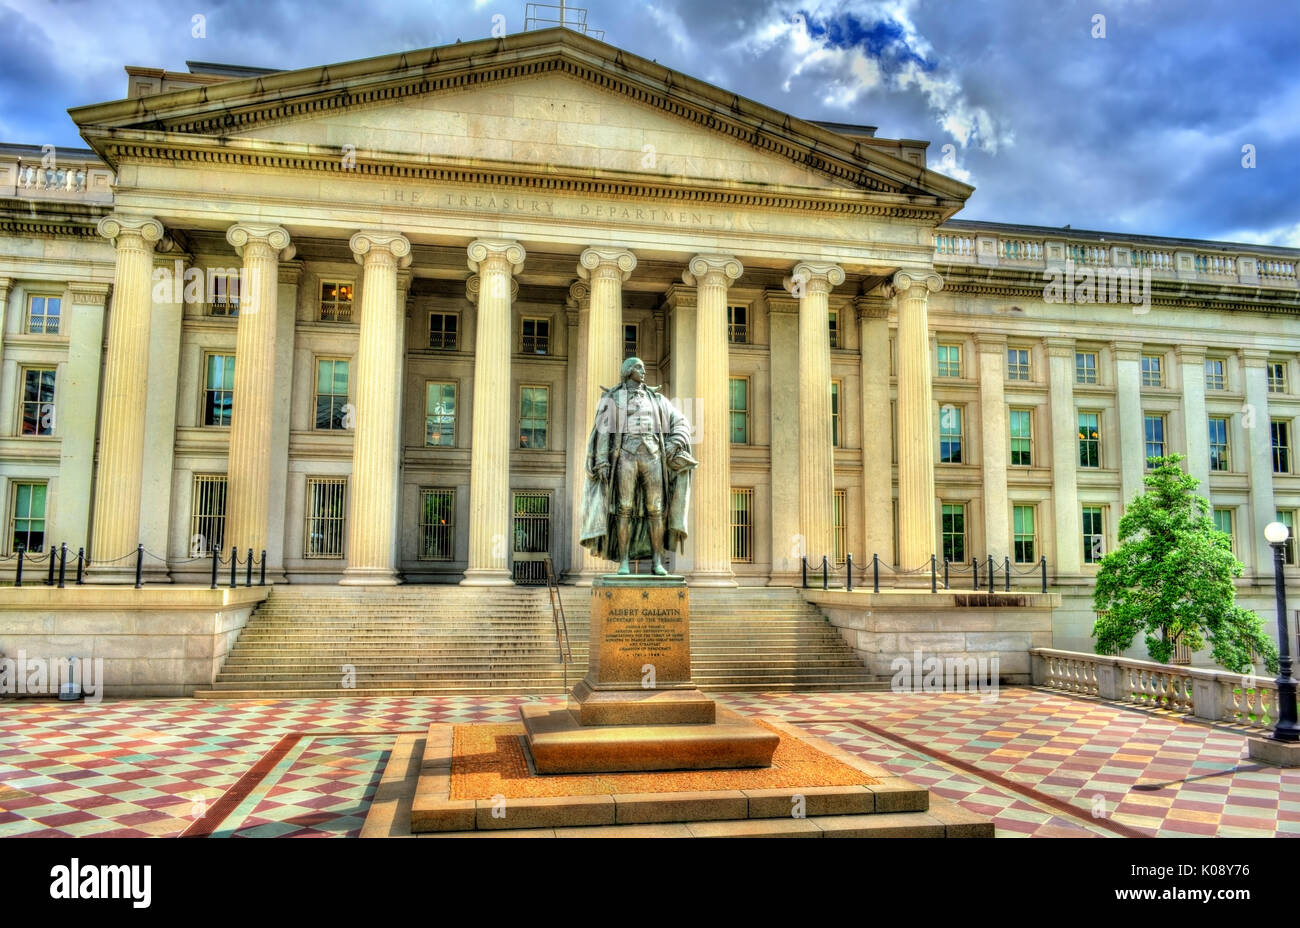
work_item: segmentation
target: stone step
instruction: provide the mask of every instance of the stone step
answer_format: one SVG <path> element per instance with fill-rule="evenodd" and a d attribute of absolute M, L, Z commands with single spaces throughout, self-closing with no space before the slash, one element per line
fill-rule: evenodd
<path fill-rule="evenodd" d="M 549 686 L 531 686 L 515 683 L 505 685 L 429 686 L 402 686 L 344 689 L 337 687 L 313 689 L 290 686 L 285 688 L 261 687 L 250 689 L 207 689 L 194 691 L 193 697 L 206 699 L 327 698 L 422 696 L 551 696 L 564 694 L 567 688 L 559 682 Z M 888 691 L 888 684 L 868 683 L 829 683 L 809 682 L 787 683 L 761 682 L 729 685 L 699 684 L 698 688 L 707 693 L 849 692 Z M 572 688 L 579 678 L 571 675 L 568 679 L 568 688 Z"/>

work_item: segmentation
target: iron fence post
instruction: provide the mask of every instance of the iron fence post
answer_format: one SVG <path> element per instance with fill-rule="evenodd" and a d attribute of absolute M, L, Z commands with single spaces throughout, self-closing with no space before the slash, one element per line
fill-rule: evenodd
<path fill-rule="evenodd" d="M 807 589 L 807 560 L 806 556 L 801 556 L 801 584 L 803 588 Z"/>
<path fill-rule="evenodd" d="M 988 577 L 988 593 L 991 594 L 995 592 L 995 564 L 991 554 L 987 555 L 989 576 Z"/>
<path fill-rule="evenodd" d="M 75 583 L 78 585 L 83 585 L 84 553 L 84 546 L 78 549 L 77 561 L 76 578 Z"/>
<path fill-rule="evenodd" d="M 253 551 L 250 547 L 248 550 L 248 556 L 246 564 L 246 588 L 251 586 L 253 555 Z"/>
<path fill-rule="evenodd" d="M 1047 568 L 1045 556 L 1040 556 L 1041 579 L 1042 589 L 1042 593 L 1047 593 Z"/>
<path fill-rule="evenodd" d="M 22 585 L 22 577 L 24 558 L 26 552 L 24 547 L 20 546 L 17 553 L 17 560 L 15 586 L 20 588 Z"/>
<path fill-rule="evenodd" d="M 846 588 L 848 592 L 851 592 L 853 588 L 853 563 L 852 554 L 850 553 L 846 555 Z"/>
<path fill-rule="evenodd" d="M 1004 592 L 1010 592 L 1010 584 L 1011 572 L 1009 556 L 1004 557 Z"/>
<path fill-rule="evenodd" d="M 937 573 L 936 556 L 933 552 L 930 559 L 931 579 L 931 593 L 937 593 Z"/>
<path fill-rule="evenodd" d="M 266 560 L 266 552 L 264 548 L 261 553 L 261 558 L 259 580 L 259 586 L 265 586 Z"/>
<path fill-rule="evenodd" d="M 873 593 L 879 593 L 879 565 L 878 554 L 873 554 Z"/>
<path fill-rule="evenodd" d="M 211 585 L 210 589 L 215 590 L 219 587 L 217 578 L 218 570 L 220 545 L 214 545 L 211 552 L 212 556 L 211 577 Z"/>
<path fill-rule="evenodd" d="M 135 589 L 139 589 L 143 587 L 142 573 L 143 545 L 138 543 L 137 547 Z"/>
<path fill-rule="evenodd" d="M 828 589 L 828 559 L 826 555 L 823 555 L 821 568 L 823 576 L 822 578 L 823 582 L 822 588 L 824 591 Z"/>
<path fill-rule="evenodd" d="M 66 588 L 66 584 L 65 580 L 66 574 L 66 568 L 67 546 L 65 542 L 61 544 L 59 551 L 60 553 L 60 559 L 58 581 L 57 586 L 61 589 Z"/>

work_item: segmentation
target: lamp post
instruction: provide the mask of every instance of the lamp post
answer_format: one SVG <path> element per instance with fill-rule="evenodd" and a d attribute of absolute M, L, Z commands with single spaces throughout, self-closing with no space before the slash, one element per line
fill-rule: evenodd
<path fill-rule="evenodd" d="M 1297 682 L 1292 676 L 1292 662 L 1286 611 L 1286 601 L 1284 571 L 1284 552 L 1289 533 L 1288 527 L 1279 522 L 1271 522 L 1264 529 L 1265 538 L 1272 547 L 1274 556 L 1275 590 L 1279 653 L 1279 670 L 1276 682 L 1278 692 L 1279 714 L 1271 739 L 1275 741 L 1294 743 L 1300 742 L 1300 724 L 1297 720 Z"/>

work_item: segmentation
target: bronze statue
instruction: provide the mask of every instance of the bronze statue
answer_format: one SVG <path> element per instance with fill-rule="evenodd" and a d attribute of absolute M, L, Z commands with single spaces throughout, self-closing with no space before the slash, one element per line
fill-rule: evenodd
<path fill-rule="evenodd" d="M 639 358 L 628 358 L 620 368 L 621 383 L 612 388 L 604 388 L 587 446 L 586 479 L 581 516 L 581 543 L 595 556 L 619 562 L 618 574 L 630 574 L 629 561 L 652 556 L 655 575 L 668 575 L 663 561 L 666 550 L 678 550 L 687 535 L 686 522 L 689 500 L 690 472 L 699 463 L 690 455 L 690 424 L 656 388 L 645 385 L 645 365 Z"/>

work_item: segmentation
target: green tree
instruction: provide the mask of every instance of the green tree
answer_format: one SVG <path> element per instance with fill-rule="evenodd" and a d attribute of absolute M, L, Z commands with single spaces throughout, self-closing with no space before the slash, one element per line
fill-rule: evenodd
<path fill-rule="evenodd" d="M 1213 660 L 1231 671 L 1243 673 L 1252 670 L 1251 651 L 1263 656 L 1270 672 L 1277 672 L 1277 648 L 1265 634 L 1260 616 L 1235 604 L 1234 578 L 1242 574 L 1243 566 L 1232 553 L 1230 536 L 1216 529 L 1209 515 L 1209 501 L 1194 493 L 1199 481 L 1178 467 L 1181 455 L 1149 458 L 1152 471 L 1145 479 L 1147 490 L 1129 505 L 1118 526 L 1119 547 L 1101 559 L 1094 595 L 1094 608 L 1098 615 L 1093 631 L 1098 654 L 1118 654 L 1129 647 L 1138 633 L 1143 631 L 1149 657 L 1166 664 L 1179 637 L 1194 652 L 1209 643 Z"/>

